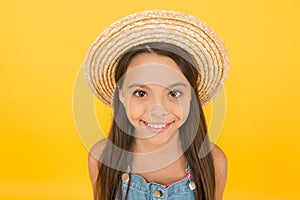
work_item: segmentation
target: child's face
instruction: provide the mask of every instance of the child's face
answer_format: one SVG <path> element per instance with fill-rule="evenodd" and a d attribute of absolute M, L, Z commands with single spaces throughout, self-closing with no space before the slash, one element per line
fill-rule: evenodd
<path fill-rule="evenodd" d="M 120 89 L 119 97 L 126 109 L 126 113 L 129 120 L 135 128 L 135 138 L 147 138 L 152 144 L 163 144 L 168 142 L 178 133 L 178 129 L 186 120 L 189 112 L 191 97 L 191 88 L 189 83 L 176 63 L 171 58 L 154 54 L 144 53 L 138 55 L 131 60 L 126 73 L 122 89 Z M 177 84 L 171 87 L 167 87 L 173 84 Z"/>

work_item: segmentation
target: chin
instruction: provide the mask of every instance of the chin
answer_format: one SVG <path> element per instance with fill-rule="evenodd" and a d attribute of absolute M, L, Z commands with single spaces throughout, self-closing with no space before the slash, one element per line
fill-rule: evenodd
<path fill-rule="evenodd" d="M 168 144 L 170 139 L 171 138 L 163 138 L 155 136 L 152 137 L 147 139 L 152 145 L 159 145 L 159 146 Z"/>
<path fill-rule="evenodd" d="M 154 145 L 161 145 L 170 143 L 175 136 L 176 136 L 176 132 L 172 131 L 172 133 L 168 132 L 169 133 L 158 133 L 146 139 L 148 140 L 148 141 Z"/>

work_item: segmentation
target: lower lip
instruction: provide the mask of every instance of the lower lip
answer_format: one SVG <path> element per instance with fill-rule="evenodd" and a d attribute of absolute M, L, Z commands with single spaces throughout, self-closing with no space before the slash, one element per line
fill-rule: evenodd
<path fill-rule="evenodd" d="M 162 133 L 166 131 L 173 123 L 173 122 L 167 124 L 164 128 L 158 129 L 152 128 L 147 125 L 146 122 L 142 121 L 141 120 L 142 123 L 147 129 L 148 130 L 151 132 L 156 133 Z"/>

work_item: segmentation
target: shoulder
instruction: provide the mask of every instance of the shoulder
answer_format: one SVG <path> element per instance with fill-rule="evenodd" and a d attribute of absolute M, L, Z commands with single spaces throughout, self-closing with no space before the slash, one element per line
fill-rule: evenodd
<path fill-rule="evenodd" d="M 89 157 L 91 156 L 92 158 L 97 160 L 99 161 L 101 155 L 105 147 L 107 142 L 107 138 L 103 138 L 105 139 L 102 139 L 95 143 L 90 149 L 89 153 Z"/>
<path fill-rule="evenodd" d="M 216 165 L 215 167 L 222 169 L 227 168 L 227 158 L 223 150 L 216 144 L 211 143 L 211 148 L 213 149 L 211 149 L 213 157 L 214 163 Z"/>
<path fill-rule="evenodd" d="M 227 171 L 228 163 L 227 158 L 224 152 L 218 145 L 211 143 L 213 160 L 214 164 L 216 180 L 216 199 L 222 199 L 223 192 L 225 188 L 227 177 Z"/>
<path fill-rule="evenodd" d="M 94 188 L 95 183 L 96 183 L 100 166 L 100 161 L 99 163 L 100 157 L 105 147 L 107 140 L 106 138 L 99 141 L 93 145 L 88 154 L 88 168 L 90 179 L 92 183 L 92 184 Z"/>

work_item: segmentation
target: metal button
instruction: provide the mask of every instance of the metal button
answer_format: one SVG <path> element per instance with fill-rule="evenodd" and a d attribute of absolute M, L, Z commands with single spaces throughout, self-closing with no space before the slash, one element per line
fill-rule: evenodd
<path fill-rule="evenodd" d="M 157 197 L 161 197 L 162 196 L 162 192 L 158 190 L 157 189 L 154 193 L 154 196 Z"/>
<path fill-rule="evenodd" d="M 122 175 L 122 179 L 124 182 L 128 182 L 129 180 L 129 174 L 127 173 L 123 173 Z"/>
<path fill-rule="evenodd" d="M 194 181 L 190 181 L 189 186 L 190 190 L 195 190 L 196 186 L 195 182 Z"/>

